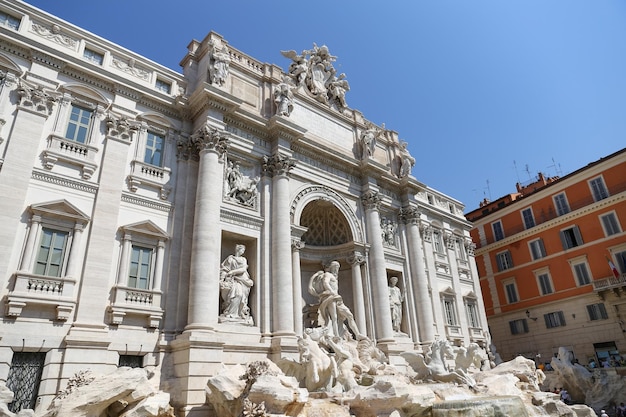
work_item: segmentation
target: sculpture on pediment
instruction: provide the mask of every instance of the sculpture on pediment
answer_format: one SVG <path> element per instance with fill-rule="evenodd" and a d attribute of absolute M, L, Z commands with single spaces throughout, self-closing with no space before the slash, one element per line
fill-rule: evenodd
<path fill-rule="evenodd" d="M 220 317 L 220 321 L 229 321 L 242 322 L 250 325 L 253 323 L 248 304 L 248 299 L 250 290 L 254 283 L 248 272 L 248 265 L 247 260 L 243 255 L 246 248 L 244 244 L 236 244 L 234 255 L 230 255 L 221 263 L 219 280 L 220 286 L 220 293 L 222 300 L 222 312 Z"/>
<path fill-rule="evenodd" d="M 285 80 L 277 86 L 274 90 L 274 101 L 277 105 L 277 109 L 276 114 L 280 116 L 289 116 L 293 109 L 293 99 L 292 86 Z"/>
<path fill-rule="evenodd" d="M 397 285 L 398 281 L 398 277 L 392 276 L 389 281 L 389 299 L 391 311 L 392 327 L 395 332 L 401 332 L 402 312 L 402 304 L 404 300 L 404 297 L 401 291 Z"/>
<path fill-rule="evenodd" d="M 251 177 L 243 175 L 239 162 L 228 161 L 225 176 L 225 198 L 229 200 L 234 201 L 245 206 L 253 207 L 256 203 L 258 195 L 258 191 L 257 187 L 260 177 Z"/>
<path fill-rule="evenodd" d="M 401 144 L 400 156 L 401 160 L 401 164 L 399 174 L 399 178 L 404 178 L 410 176 L 411 170 L 415 164 L 415 158 L 412 157 L 407 149 L 408 143 L 403 141 Z"/>
<path fill-rule="evenodd" d="M 361 155 L 361 159 L 365 160 L 373 156 L 376 148 L 377 139 L 383 134 L 386 126 L 382 123 L 382 128 L 378 128 L 377 126 L 370 122 L 366 122 L 366 128 L 361 134 L 361 144 L 362 150 Z"/>
<path fill-rule="evenodd" d="M 221 86 L 224 84 L 229 74 L 230 56 L 228 48 L 213 41 L 210 43 L 211 47 L 211 63 L 209 66 L 209 72 L 211 83 Z"/>
<path fill-rule="evenodd" d="M 327 46 L 323 45 L 318 47 L 315 43 L 313 49 L 305 50 L 300 54 L 293 50 L 285 51 L 281 51 L 282 55 L 292 60 L 288 70 L 288 75 L 292 79 L 295 86 L 301 87 L 319 102 L 330 105 L 334 105 L 340 110 L 346 108 L 345 93 L 350 89 L 345 74 L 336 75 L 337 72 L 332 63 L 336 60 L 336 56 L 330 54 Z"/>

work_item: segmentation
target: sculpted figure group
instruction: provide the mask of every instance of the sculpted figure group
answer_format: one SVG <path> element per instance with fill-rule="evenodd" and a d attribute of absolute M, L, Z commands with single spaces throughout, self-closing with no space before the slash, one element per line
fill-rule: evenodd
<path fill-rule="evenodd" d="M 225 176 L 225 198 L 236 202 L 242 205 L 251 207 L 255 205 L 257 199 L 258 193 L 257 185 L 260 180 L 259 176 L 253 178 L 243 175 L 239 162 L 228 161 Z"/>

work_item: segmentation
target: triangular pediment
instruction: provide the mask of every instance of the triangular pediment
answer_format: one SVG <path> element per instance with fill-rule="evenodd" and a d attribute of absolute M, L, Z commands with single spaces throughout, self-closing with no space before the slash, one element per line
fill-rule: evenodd
<path fill-rule="evenodd" d="M 169 239 L 169 235 L 163 230 L 150 220 L 149 220 L 139 222 L 123 226 L 120 228 L 125 232 L 140 234 L 150 236 L 159 239 Z"/>
<path fill-rule="evenodd" d="M 75 206 L 64 199 L 47 202 L 34 204 L 30 206 L 30 211 L 35 214 L 48 218 L 58 218 L 66 220 L 71 220 L 75 222 L 85 223 L 89 221 L 90 217 L 84 213 Z"/>
<path fill-rule="evenodd" d="M 477 299 L 477 297 L 474 291 L 470 291 L 463 295 L 464 299 L 465 298 Z"/>
<path fill-rule="evenodd" d="M 441 291 L 440 290 L 440 294 L 447 295 L 455 295 L 455 293 L 453 289 L 449 286 L 447 287 Z"/>

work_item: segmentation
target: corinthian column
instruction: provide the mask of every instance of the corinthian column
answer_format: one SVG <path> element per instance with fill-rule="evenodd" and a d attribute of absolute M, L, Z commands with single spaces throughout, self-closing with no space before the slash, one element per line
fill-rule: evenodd
<path fill-rule="evenodd" d="M 288 173 L 295 165 L 295 160 L 277 153 L 270 157 L 264 157 L 263 169 L 266 174 L 272 177 L 271 212 L 272 229 L 271 244 L 272 279 L 272 319 L 273 325 L 272 332 L 275 336 L 294 335 L 294 310 L 291 247 L 291 231 L 289 209 L 289 180 Z"/>
<path fill-rule="evenodd" d="M 220 244 L 220 230 L 216 227 L 220 218 L 221 186 L 223 182 L 223 157 L 227 149 L 228 141 L 217 129 L 205 125 L 191 137 L 191 141 L 199 152 L 199 164 L 191 255 L 188 323 L 185 330 L 211 330 L 218 320 L 219 290 Z"/>
<path fill-rule="evenodd" d="M 388 287 L 384 257 L 384 252 L 380 225 L 379 206 L 382 198 L 376 191 L 368 191 L 360 198 L 365 208 L 366 218 L 367 237 L 370 244 L 370 275 L 372 287 L 372 297 L 376 335 L 375 336 L 379 342 L 389 342 L 393 341 L 393 334 L 389 300 Z"/>
<path fill-rule="evenodd" d="M 294 323 L 294 328 L 296 335 L 303 335 L 303 321 L 302 312 L 303 308 L 302 301 L 301 275 L 300 256 L 300 251 L 306 244 L 300 240 L 292 238 L 291 246 L 292 248 L 292 266 L 293 288 Z"/>
<path fill-rule="evenodd" d="M 347 257 L 347 262 L 352 266 L 352 281 L 353 299 L 355 319 L 360 332 L 363 334 L 367 333 L 364 295 L 361 270 L 361 266 L 365 260 L 364 256 L 361 252 L 355 251 Z"/>
<path fill-rule="evenodd" d="M 404 207 L 400 213 L 400 217 L 406 225 L 409 261 L 411 266 L 410 270 L 411 276 L 411 280 L 415 289 L 415 303 L 418 317 L 419 333 L 419 338 L 421 343 L 428 343 L 433 341 L 434 337 L 434 320 L 432 311 L 428 280 L 425 269 L 423 247 L 419 231 L 420 213 L 416 207 Z"/>

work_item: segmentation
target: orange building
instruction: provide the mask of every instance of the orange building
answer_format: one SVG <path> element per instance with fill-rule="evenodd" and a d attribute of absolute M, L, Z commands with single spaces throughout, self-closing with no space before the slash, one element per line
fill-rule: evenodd
<path fill-rule="evenodd" d="M 479 208 L 467 214 L 467 219 L 475 224 L 470 233 L 476 246 L 475 256 L 492 340 L 503 360 L 508 360 L 520 354 L 547 363 L 560 346 L 566 346 L 580 362 L 586 364 L 594 357 L 597 363 L 626 356 L 626 220 L 626 148 L 562 177 L 547 177 L 540 173 L 535 182 L 524 186 L 517 183 L 517 191 L 492 202 L 484 201 Z"/>

